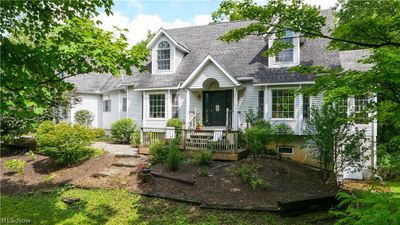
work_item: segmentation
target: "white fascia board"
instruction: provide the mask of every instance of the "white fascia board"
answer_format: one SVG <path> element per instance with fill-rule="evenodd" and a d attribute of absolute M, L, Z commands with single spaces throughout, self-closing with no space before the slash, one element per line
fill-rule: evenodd
<path fill-rule="evenodd" d="M 208 61 L 210 61 L 228 77 L 236 86 L 240 86 L 240 83 L 221 65 L 210 55 L 207 55 L 206 57 L 200 64 L 190 75 L 183 83 L 181 86 L 184 88 L 186 88 L 190 83 L 196 77 L 200 71 L 204 68 Z"/>
<path fill-rule="evenodd" d="M 273 83 L 266 83 L 254 84 L 254 86 L 269 86 L 286 85 L 293 85 L 310 84 L 315 84 L 315 82 L 313 81 L 303 81 L 301 82 L 289 82 Z"/>
<path fill-rule="evenodd" d="M 143 88 L 133 89 L 133 91 L 144 91 L 159 90 L 178 90 L 179 88 L 179 86 L 174 86 L 176 87 L 167 87 L 151 88 Z"/>
<path fill-rule="evenodd" d="M 160 29 L 156 34 L 146 46 L 147 49 L 151 49 L 158 39 L 163 35 L 165 35 L 177 48 L 186 53 L 189 53 L 190 51 L 190 50 L 181 45 L 175 40 L 162 28 L 160 28 Z"/>

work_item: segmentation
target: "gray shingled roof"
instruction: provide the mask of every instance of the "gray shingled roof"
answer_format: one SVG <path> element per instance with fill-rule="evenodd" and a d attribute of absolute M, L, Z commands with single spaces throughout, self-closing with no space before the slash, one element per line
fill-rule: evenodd
<path fill-rule="evenodd" d="M 191 50 L 182 60 L 175 74 L 163 75 L 157 75 L 151 74 L 151 62 L 147 63 L 148 71 L 143 73 L 135 72 L 135 74 L 124 79 L 120 78 L 110 78 L 111 75 L 105 75 L 97 77 L 90 76 L 88 77 L 71 79 L 71 81 L 77 85 L 79 91 L 89 91 L 93 90 L 104 91 L 111 90 L 121 84 L 128 84 L 133 85 L 137 88 L 175 87 L 186 79 L 205 58 L 208 54 L 212 56 L 234 77 L 253 77 L 255 83 L 277 83 L 286 82 L 309 81 L 314 79 L 314 75 L 305 75 L 293 73 L 288 73 L 286 68 L 268 68 L 267 61 L 269 61 L 260 54 L 267 48 L 267 42 L 262 36 L 249 36 L 237 42 L 227 43 L 217 39 L 231 29 L 243 27 L 249 25 L 252 21 L 238 21 L 236 22 L 230 22 L 165 30 L 173 39 L 187 48 Z M 328 51 L 326 48 L 329 42 L 327 39 L 308 39 L 301 45 L 300 52 L 301 64 L 308 65 L 319 65 L 329 67 L 340 67 L 340 63 L 341 56 L 338 51 Z M 327 25 L 322 32 L 327 33 L 329 27 L 333 26 L 333 18 L 330 10 L 324 10 L 320 13 L 327 17 Z M 344 57 L 347 56 L 345 52 Z"/>
<path fill-rule="evenodd" d="M 370 54 L 369 50 L 361 49 L 363 50 L 358 50 L 340 51 L 340 59 L 342 68 L 346 70 L 352 70 L 365 71 L 370 69 L 372 65 L 370 64 L 363 64 L 358 61 L 364 59 L 370 55 Z"/>

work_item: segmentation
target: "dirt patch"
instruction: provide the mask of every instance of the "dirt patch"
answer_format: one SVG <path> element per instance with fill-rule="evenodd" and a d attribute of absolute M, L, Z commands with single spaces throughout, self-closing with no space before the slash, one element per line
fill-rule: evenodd
<path fill-rule="evenodd" d="M 38 156 L 36 160 L 32 161 L 26 156 L 13 156 L 1 158 L 1 165 L 5 159 L 22 159 L 27 161 L 24 178 L 14 174 L 3 168 L 0 168 L 1 176 L 1 193 L 14 194 L 67 183 L 83 186 L 106 188 L 124 188 L 132 191 L 164 196 L 174 196 L 187 199 L 198 199 L 205 204 L 223 204 L 241 206 L 254 206 L 259 207 L 276 206 L 278 201 L 287 201 L 332 195 L 337 192 L 337 188 L 325 184 L 317 171 L 290 161 L 274 159 L 246 159 L 235 162 L 213 162 L 208 168 L 208 176 L 200 176 L 199 167 L 192 162 L 184 162 L 177 171 L 171 171 L 161 164 L 153 165 L 153 172 L 180 179 L 195 181 L 194 186 L 160 177 L 152 177 L 147 183 L 142 183 L 137 176 L 137 168 L 127 167 L 116 167 L 111 165 L 120 162 L 138 164 L 148 161 L 147 156 L 122 158 L 107 154 L 98 157 L 71 168 L 58 168 L 53 161 L 44 156 Z M 262 166 L 259 176 L 269 183 L 267 190 L 254 190 L 249 183 L 242 182 L 231 170 L 242 163 L 250 164 L 257 163 Z M 56 174 L 55 178 L 49 182 L 44 181 L 51 174 Z"/>

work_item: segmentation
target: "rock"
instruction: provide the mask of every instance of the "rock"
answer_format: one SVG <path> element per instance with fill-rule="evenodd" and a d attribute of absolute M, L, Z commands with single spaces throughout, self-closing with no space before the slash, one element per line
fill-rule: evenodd
<path fill-rule="evenodd" d="M 64 203 L 68 204 L 72 204 L 80 201 L 80 198 L 75 198 L 67 196 L 66 197 L 62 197 L 62 199 L 61 199 Z"/>

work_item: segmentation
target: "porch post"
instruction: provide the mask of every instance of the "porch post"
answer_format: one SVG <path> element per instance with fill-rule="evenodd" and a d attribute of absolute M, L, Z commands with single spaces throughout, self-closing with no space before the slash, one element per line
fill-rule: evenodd
<path fill-rule="evenodd" d="M 233 92 L 233 105 L 232 122 L 232 129 L 236 131 L 237 129 L 238 131 L 238 98 L 237 87 L 234 87 Z"/>
<path fill-rule="evenodd" d="M 186 106 L 185 115 L 186 119 L 185 124 L 186 122 L 185 128 L 188 129 L 190 124 L 190 97 L 190 93 L 189 89 L 186 89 Z"/>

